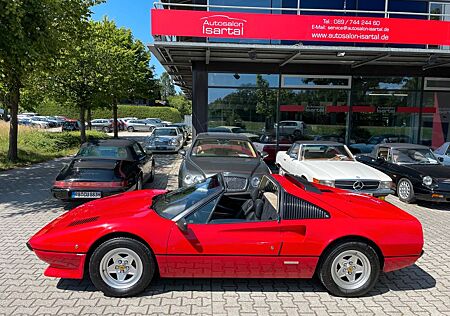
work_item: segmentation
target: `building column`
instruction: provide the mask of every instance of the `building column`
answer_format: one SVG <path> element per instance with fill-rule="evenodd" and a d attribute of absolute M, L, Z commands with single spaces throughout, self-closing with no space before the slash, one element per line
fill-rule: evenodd
<path fill-rule="evenodd" d="M 193 137 L 199 133 L 207 132 L 208 124 L 207 120 L 208 118 L 208 75 L 205 64 L 201 62 L 193 62 L 192 69 L 193 74 L 192 97 L 192 117 L 193 133 Z"/>

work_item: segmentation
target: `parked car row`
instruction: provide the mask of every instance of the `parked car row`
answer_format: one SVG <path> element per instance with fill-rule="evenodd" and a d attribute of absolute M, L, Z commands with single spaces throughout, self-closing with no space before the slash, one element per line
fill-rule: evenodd
<path fill-rule="evenodd" d="M 89 276 L 95 287 L 109 296 L 121 297 L 137 295 L 146 289 L 157 275 L 162 278 L 209 277 L 242 278 L 311 278 L 316 275 L 325 288 L 333 295 L 348 297 L 363 296 L 373 288 L 381 271 L 387 272 L 413 265 L 423 253 L 423 232 L 419 220 L 395 206 L 365 194 L 353 193 L 331 186 L 328 178 L 339 172 L 352 174 L 356 170 L 364 186 L 367 179 L 378 177 L 379 181 L 373 193 L 381 191 L 381 181 L 390 189 L 391 181 L 382 173 L 356 161 L 346 146 L 338 143 L 295 143 L 287 154 L 279 153 L 280 159 L 293 160 L 280 175 L 272 175 L 264 160 L 266 153 L 259 152 L 247 136 L 236 133 L 207 133 L 198 135 L 189 150 L 180 152 L 183 158 L 179 174 L 179 190 L 149 190 L 124 193 L 90 202 L 64 214 L 50 223 L 28 241 L 27 247 L 50 266 L 45 271 L 45 276 L 79 279 Z M 153 154 L 134 141 L 105 140 L 83 145 L 73 162 L 62 170 L 55 183 L 54 194 L 64 199 L 95 199 L 118 192 L 141 188 L 144 181 L 152 179 L 154 172 Z M 149 149 L 173 150 L 183 141 L 184 133 L 177 127 L 156 127 L 152 133 L 153 139 L 146 142 L 144 147 Z M 316 178 L 315 174 L 296 175 L 304 170 L 323 174 Z M 301 166 L 306 157 L 308 168 Z"/>

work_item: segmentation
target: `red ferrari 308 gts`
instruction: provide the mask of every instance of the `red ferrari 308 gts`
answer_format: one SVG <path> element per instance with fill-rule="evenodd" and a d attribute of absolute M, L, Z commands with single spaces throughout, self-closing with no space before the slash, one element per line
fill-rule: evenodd
<path fill-rule="evenodd" d="M 95 286 L 109 296 L 122 297 L 136 295 L 148 287 L 156 273 L 165 278 L 193 277 L 200 278 L 310 278 L 316 275 L 328 291 L 334 295 L 352 297 L 363 295 L 372 289 L 381 271 L 387 272 L 411 265 L 422 255 L 423 237 L 421 224 L 417 219 L 389 203 L 370 197 L 311 183 L 290 175 L 263 176 L 258 190 L 248 200 L 228 193 L 221 175 L 215 175 L 193 186 L 172 191 L 146 190 L 120 194 L 85 204 L 57 218 L 32 237 L 27 245 L 41 259 L 49 264 L 44 275 L 52 277 L 81 279 L 87 273 Z"/>

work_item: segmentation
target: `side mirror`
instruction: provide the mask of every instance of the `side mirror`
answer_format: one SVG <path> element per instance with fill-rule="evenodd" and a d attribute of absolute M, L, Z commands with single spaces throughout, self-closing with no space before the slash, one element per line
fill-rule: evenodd
<path fill-rule="evenodd" d="M 177 227 L 183 232 L 187 232 L 188 228 L 188 224 L 185 218 L 183 218 L 179 219 L 176 223 Z"/>
<path fill-rule="evenodd" d="M 266 159 L 269 155 L 267 152 L 263 151 L 259 153 L 262 158 L 262 159 Z"/>
<path fill-rule="evenodd" d="M 186 155 L 186 150 L 182 149 L 181 150 L 180 149 L 178 153 L 183 157 L 187 156 Z"/>

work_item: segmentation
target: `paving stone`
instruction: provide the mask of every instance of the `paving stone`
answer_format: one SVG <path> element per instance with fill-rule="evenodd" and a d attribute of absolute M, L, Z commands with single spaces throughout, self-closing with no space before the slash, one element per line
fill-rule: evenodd
<path fill-rule="evenodd" d="M 447 230 L 450 225 L 450 205 L 416 204 L 408 205 L 391 196 L 387 200 L 417 217 L 423 225 L 425 240 L 425 254 L 414 266 L 382 275 L 374 290 L 365 297 L 348 299 L 334 297 L 328 294 L 316 280 L 256 280 L 214 279 L 187 280 L 162 279 L 150 286 L 144 294 L 136 298 L 119 299 L 106 297 L 95 289 L 90 281 L 62 280 L 47 278 L 42 275 L 46 265 L 25 247 L 26 241 L 44 225 L 70 208 L 51 197 L 49 190 L 54 177 L 68 159 L 64 158 L 26 168 L 13 170 L 0 173 L 0 187 L 0 269 L 8 268 L 8 272 L 0 280 L 0 315 L 179 315 L 349 315 L 450 315 L 450 235 Z M 157 167 L 155 182 L 146 184 L 144 188 L 177 188 L 177 176 L 180 160 L 177 155 L 155 155 Z"/>

